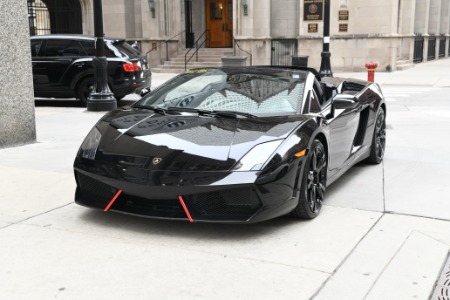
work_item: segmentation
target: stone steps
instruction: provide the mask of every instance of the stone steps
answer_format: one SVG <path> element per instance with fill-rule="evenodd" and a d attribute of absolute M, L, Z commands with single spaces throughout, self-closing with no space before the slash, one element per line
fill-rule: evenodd
<path fill-rule="evenodd" d="M 222 56 L 229 56 L 233 55 L 233 50 L 230 48 L 199 48 L 198 54 L 194 55 L 194 49 L 188 54 L 188 58 L 192 56 L 187 66 L 187 69 L 197 68 L 212 67 L 217 67 L 222 65 Z M 185 56 L 189 49 L 179 49 L 179 55 L 172 57 L 169 61 L 165 61 L 164 63 L 152 68 L 152 72 L 159 73 L 179 73 L 185 71 Z"/>

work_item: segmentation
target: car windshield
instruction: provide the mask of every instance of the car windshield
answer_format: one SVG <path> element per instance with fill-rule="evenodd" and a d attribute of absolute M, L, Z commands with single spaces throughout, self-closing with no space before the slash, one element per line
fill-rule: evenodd
<path fill-rule="evenodd" d="M 194 112 L 199 111 L 224 112 L 232 112 L 257 116 L 267 116 L 288 115 L 298 113 L 301 107 L 307 71 L 298 70 L 287 70 L 271 68 L 249 68 L 194 69 L 178 76 L 154 91 L 135 104 L 135 106 L 156 109 L 164 109 Z"/>

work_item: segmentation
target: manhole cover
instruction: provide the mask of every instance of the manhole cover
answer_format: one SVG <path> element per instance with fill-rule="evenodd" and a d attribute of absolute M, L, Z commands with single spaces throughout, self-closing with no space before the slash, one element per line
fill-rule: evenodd
<path fill-rule="evenodd" d="M 432 300 L 450 300 L 450 257 L 449 255 L 445 264 L 439 279 L 437 283 L 436 288 L 433 295 Z"/>

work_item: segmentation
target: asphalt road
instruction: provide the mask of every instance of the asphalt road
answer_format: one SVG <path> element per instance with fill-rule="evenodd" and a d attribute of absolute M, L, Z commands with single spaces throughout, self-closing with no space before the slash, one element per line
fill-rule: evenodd
<path fill-rule="evenodd" d="M 72 168 L 74 156 L 84 137 L 102 113 L 87 112 L 83 107 L 36 101 L 37 143 L 14 148 L 0 149 L 0 280 L 0 299 L 308 299 L 430 299 L 450 250 L 450 186 L 447 173 L 450 168 L 449 145 L 450 113 L 449 88 L 444 85 L 399 83 L 382 85 L 387 99 L 387 147 L 384 163 L 375 166 L 362 163 L 357 165 L 328 189 L 324 208 L 320 216 L 312 221 L 300 221 L 287 217 L 251 225 L 216 225 L 152 220 L 90 210 L 72 203 L 75 186 Z M 448 60 L 442 66 L 442 77 L 447 75 Z"/>

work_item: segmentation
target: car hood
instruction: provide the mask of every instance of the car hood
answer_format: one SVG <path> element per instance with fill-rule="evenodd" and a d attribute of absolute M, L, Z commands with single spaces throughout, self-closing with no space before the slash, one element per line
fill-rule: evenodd
<path fill-rule="evenodd" d="M 307 119 L 303 116 L 289 116 L 258 118 L 235 118 L 200 116 L 196 114 L 186 113 L 179 115 L 163 115 L 150 110 L 136 109 L 116 110 L 106 115 L 97 125 L 102 134 L 97 154 L 97 159 L 112 160 L 117 163 L 133 165 L 153 170 L 188 171 L 224 171 L 229 170 L 250 150 L 257 144 L 286 138 L 292 131 Z"/>

